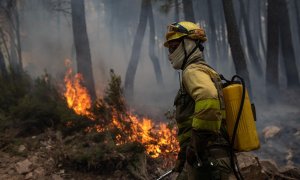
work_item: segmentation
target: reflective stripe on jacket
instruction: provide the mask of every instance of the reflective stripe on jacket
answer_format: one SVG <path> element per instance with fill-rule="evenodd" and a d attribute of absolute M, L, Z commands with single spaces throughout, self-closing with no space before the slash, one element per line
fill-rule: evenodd
<path fill-rule="evenodd" d="M 219 75 L 211 68 L 203 62 L 196 62 L 198 63 L 193 63 L 189 65 L 184 69 L 183 74 L 183 84 L 185 88 L 187 93 L 191 96 L 195 103 L 194 111 L 192 115 L 192 128 L 199 130 L 206 130 L 218 132 L 220 130 L 222 119 L 222 111 L 221 111 L 223 104 L 222 99 L 223 99 L 222 95 L 221 82 Z"/>

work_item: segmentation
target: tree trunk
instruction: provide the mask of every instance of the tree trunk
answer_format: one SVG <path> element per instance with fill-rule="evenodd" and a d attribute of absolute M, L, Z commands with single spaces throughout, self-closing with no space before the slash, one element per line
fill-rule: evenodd
<path fill-rule="evenodd" d="M 223 6 L 224 12 L 227 28 L 228 35 L 228 39 L 230 46 L 231 52 L 233 59 L 235 67 L 236 73 L 244 78 L 246 84 L 249 90 L 249 93 L 251 97 L 251 89 L 250 80 L 244 53 L 241 43 L 238 28 L 237 30 L 237 25 L 232 0 L 223 0 Z"/>
<path fill-rule="evenodd" d="M 98 31 L 97 35 L 97 39 L 99 43 L 100 42 L 100 38 L 101 30 L 100 32 L 101 22 L 101 17 L 100 12 L 101 14 L 100 9 L 101 5 L 101 1 L 97 0 L 95 2 L 94 0 L 95 7 L 96 5 L 97 13 L 97 33 Z"/>
<path fill-rule="evenodd" d="M 9 61 L 9 68 L 11 66 L 10 61 L 11 57 L 10 52 L 8 48 L 7 42 L 6 42 L 4 33 L 1 27 L 0 28 L 0 37 L 3 45 L 6 52 L 8 61 Z"/>
<path fill-rule="evenodd" d="M 188 21 L 195 22 L 195 17 L 193 8 L 193 4 L 192 0 L 182 0 L 183 5 L 183 9 L 184 13 L 185 21 Z"/>
<path fill-rule="evenodd" d="M 12 70 L 16 72 L 21 72 L 18 70 L 20 70 L 18 62 L 18 58 L 17 53 L 15 46 L 15 43 L 12 43 L 10 46 L 10 68 L 12 68 Z M 11 36 L 13 41 L 14 38 L 15 40 L 15 36 Z"/>
<path fill-rule="evenodd" d="M 257 49 L 256 48 L 258 57 L 259 55 L 260 60 L 262 60 L 262 57 L 260 55 L 260 45 L 259 36 L 260 20 L 261 16 L 260 15 L 260 4 L 256 1 L 258 0 L 253 0 L 255 1 L 249 1 L 251 6 L 250 12 L 252 12 L 250 16 L 248 13 L 248 20 L 250 28 L 250 31 L 253 39 L 254 45 Z"/>
<path fill-rule="evenodd" d="M 278 94 L 279 84 L 278 62 L 279 40 L 279 29 L 278 16 L 280 16 L 280 13 L 278 4 L 278 0 L 268 0 L 268 4 L 267 15 L 268 19 L 267 24 L 267 53 L 266 74 L 266 79 L 267 91 L 268 99 L 271 101 L 274 100 L 271 98 L 273 97 L 275 92 L 275 96 L 279 95 Z M 268 92 L 273 92 L 272 94 Z"/>
<path fill-rule="evenodd" d="M 261 66 L 259 62 L 260 60 L 258 55 L 258 47 L 255 48 L 254 45 L 253 39 L 251 35 L 251 32 L 248 19 L 247 16 L 245 7 L 244 2 L 243 0 L 240 0 L 241 16 L 243 20 L 243 25 L 244 23 L 246 37 L 247 45 L 249 52 L 249 57 L 251 62 L 253 62 L 254 68 L 254 69 L 258 74 L 260 76 L 263 74 Z M 256 48 L 257 50 L 255 50 Z"/>
<path fill-rule="evenodd" d="M 178 0 L 175 0 L 175 22 L 179 22 L 179 4 Z"/>
<path fill-rule="evenodd" d="M 210 54 L 212 65 L 212 67 L 217 68 L 218 60 L 218 55 L 219 53 L 216 46 L 217 46 L 216 29 L 214 18 L 213 7 L 212 9 L 212 4 L 211 0 L 207 0 L 208 5 L 208 9 L 209 21 L 210 29 L 209 33 L 210 35 L 209 39 Z"/>
<path fill-rule="evenodd" d="M 287 5 L 286 0 L 279 0 L 279 4 L 280 16 L 278 17 L 280 34 L 282 47 L 283 59 L 284 57 L 285 70 L 287 78 L 287 83 L 288 87 L 299 87 L 299 76 L 296 64 L 296 62 L 293 44 L 291 34 L 290 18 L 289 17 Z"/>
<path fill-rule="evenodd" d="M 0 52 L 0 71 L 2 78 L 6 78 L 7 76 L 7 71 L 5 63 L 4 57 L 1 51 Z"/>
<path fill-rule="evenodd" d="M 155 54 L 154 48 L 155 44 L 155 27 L 154 20 L 153 16 L 152 7 L 151 1 L 149 1 L 149 7 L 148 14 L 150 31 L 149 36 L 150 37 L 149 42 L 149 55 L 151 60 L 153 64 L 154 69 L 157 83 L 160 85 L 163 85 L 163 81 L 161 68 L 160 65 L 159 60 Z"/>
<path fill-rule="evenodd" d="M 139 22 L 133 44 L 132 49 L 131 56 L 127 69 L 125 79 L 125 90 L 126 96 L 129 100 L 133 98 L 134 88 L 134 81 L 140 54 L 142 45 L 142 42 L 144 37 L 147 21 L 147 16 L 149 9 L 149 0 L 142 0 L 140 14 L 139 18 Z"/>
<path fill-rule="evenodd" d="M 90 51 L 88 36 L 86 27 L 85 12 L 84 0 L 71 0 L 72 18 L 72 23 L 74 42 L 76 53 L 77 65 L 77 69 L 78 73 L 82 74 L 82 75 L 84 79 L 84 83 L 88 90 L 93 101 L 94 100 L 96 99 L 96 95 L 94 81 L 92 66 L 92 63 Z"/>
<path fill-rule="evenodd" d="M 220 0 L 220 3 L 217 4 L 218 15 L 216 19 L 216 24 L 220 24 L 219 29 L 218 27 L 218 32 L 219 36 L 218 37 L 219 41 L 217 41 L 218 45 L 219 46 L 217 46 L 220 52 L 220 57 L 222 57 L 222 61 L 221 59 L 220 64 L 222 67 L 225 63 L 228 64 L 228 62 L 224 62 L 224 60 L 228 60 L 230 59 L 229 55 L 227 37 L 226 24 L 223 11 L 223 6 Z"/>
<path fill-rule="evenodd" d="M 298 29 L 297 27 L 298 32 L 299 44 L 300 42 L 300 9 L 299 11 L 300 7 L 300 3 L 299 0 L 294 0 L 295 4 L 296 13 L 297 25 Z"/>
<path fill-rule="evenodd" d="M 60 11 L 57 11 L 56 18 L 56 27 L 57 25 L 56 30 L 57 30 L 56 35 L 56 44 L 57 44 L 55 49 L 57 58 L 60 60 L 64 59 L 63 58 L 62 51 L 63 48 L 62 47 L 62 43 L 61 39 L 62 41 L 61 31 L 62 33 L 61 28 L 61 15 Z M 57 5 L 57 8 L 60 9 L 62 8 L 62 6 L 60 2 L 60 0 L 58 0 L 56 1 Z"/>
<path fill-rule="evenodd" d="M 238 23 L 237 24 L 238 29 L 242 29 L 243 18 L 242 17 L 242 10 L 243 9 L 239 8 L 239 12 L 235 13 L 237 14 L 237 18 L 236 19 Z M 240 4 L 240 1 L 239 2 Z"/>
<path fill-rule="evenodd" d="M 20 30 L 20 25 L 19 18 L 18 5 L 16 1 L 16 3 L 14 12 L 15 16 L 16 30 L 16 34 L 17 46 L 16 46 L 18 54 L 18 61 L 20 70 L 23 71 L 23 65 L 22 54 L 21 45 Z"/>
<path fill-rule="evenodd" d="M 266 45 L 265 40 L 263 34 L 264 31 L 262 30 L 263 28 L 262 23 L 263 23 L 261 19 L 263 18 L 260 18 L 266 14 L 263 14 L 262 11 L 266 9 L 264 8 L 263 10 L 262 7 L 265 7 L 265 3 L 263 0 L 261 3 L 261 0 L 255 0 L 257 1 L 258 17 L 259 18 L 258 21 L 258 32 L 259 36 L 258 38 L 260 42 L 260 44 L 262 48 L 262 54 L 261 59 L 265 59 L 266 55 Z"/>
<path fill-rule="evenodd" d="M 19 21 L 19 19 L 17 9 L 17 4 L 16 0 L 10 0 L 12 1 L 8 1 L 6 9 L 7 17 L 7 18 L 9 22 L 8 30 L 10 42 L 10 55 L 11 55 L 9 60 L 10 62 L 11 69 L 17 72 L 21 72 L 22 70 L 21 50 L 20 43 Z"/>

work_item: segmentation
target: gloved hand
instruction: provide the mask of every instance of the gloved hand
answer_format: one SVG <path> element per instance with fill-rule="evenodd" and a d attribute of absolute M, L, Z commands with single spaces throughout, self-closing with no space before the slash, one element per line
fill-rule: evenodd
<path fill-rule="evenodd" d="M 188 163 L 192 166 L 194 166 L 197 162 L 197 158 L 195 150 L 194 150 L 190 147 L 188 147 L 186 153 L 186 158 Z"/>
<path fill-rule="evenodd" d="M 191 140 L 191 144 L 190 144 L 196 152 L 201 155 L 205 153 L 204 152 L 206 149 L 208 145 L 209 147 L 210 142 L 215 141 L 215 137 L 216 138 L 214 133 L 210 131 L 198 131 L 193 129 L 192 132 Z"/>
<path fill-rule="evenodd" d="M 181 159 L 177 159 L 175 165 L 173 169 L 173 172 L 179 172 L 180 173 L 183 169 L 184 168 L 185 160 Z"/>
<path fill-rule="evenodd" d="M 178 152 L 176 163 L 175 161 L 175 165 L 173 169 L 174 172 L 178 172 L 180 173 L 183 169 L 185 164 L 186 158 L 186 149 L 189 142 L 188 141 L 186 142 L 182 144 L 181 143 L 179 154 Z"/>

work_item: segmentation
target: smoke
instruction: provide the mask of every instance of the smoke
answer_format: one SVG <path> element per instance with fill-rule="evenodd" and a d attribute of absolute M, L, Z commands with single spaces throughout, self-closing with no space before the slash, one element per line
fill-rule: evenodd
<path fill-rule="evenodd" d="M 88 33 L 92 57 L 93 68 L 96 84 L 96 88 L 99 95 L 103 92 L 109 76 L 109 70 L 112 69 L 124 79 L 131 53 L 133 41 L 139 18 L 140 4 L 139 0 L 126 0 L 117 2 L 103 1 L 85 1 L 87 26 Z M 43 1 L 33 0 L 28 0 L 21 5 L 20 15 L 22 42 L 22 46 L 25 69 L 33 76 L 38 76 L 43 73 L 45 69 L 55 77 L 61 78 L 65 71 L 64 60 L 67 58 L 72 59 L 74 68 L 76 63 L 71 24 L 72 22 L 70 15 L 64 11 L 59 11 L 49 7 L 49 3 L 43 3 Z M 178 74 L 171 67 L 167 59 L 167 51 L 162 45 L 167 24 L 174 21 L 174 10 L 172 10 L 165 16 L 160 10 L 161 3 L 153 3 L 153 7 L 156 30 L 156 38 L 155 51 L 160 60 L 163 75 L 164 87 L 158 86 L 155 79 L 155 74 L 152 63 L 148 54 L 149 38 L 149 27 L 147 26 L 140 58 L 135 79 L 135 100 L 134 104 L 149 104 L 165 106 L 172 106 L 172 100 L 179 86 Z M 252 69 L 251 62 L 247 61 L 254 93 L 254 100 L 259 100 L 265 96 L 264 81 L 264 75 L 259 77 Z M 224 47 L 228 52 L 229 56 L 223 57 L 221 55 L 216 68 L 218 72 L 229 78 L 234 74 L 233 63 L 230 56 L 230 49 Z M 201 19 L 200 24 L 209 31 L 207 16 L 203 10 L 196 13 L 197 19 Z M 209 51 L 209 41 L 204 44 L 207 61 L 210 65 L 212 60 Z M 284 72 L 281 63 L 280 68 L 282 69 L 280 74 L 282 85 L 285 86 Z M 265 62 L 261 62 L 263 69 L 265 69 Z M 65 9 L 70 12 L 68 5 L 65 5 Z M 219 18 L 220 14 L 216 13 Z M 182 16 L 179 20 L 183 20 Z"/>
<path fill-rule="evenodd" d="M 125 75 L 130 57 L 132 52 L 132 46 L 139 19 L 140 4 L 141 0 L 134 0 L 112 1 L 108 0 L 98 1 L 85 1 L 87 27 L 91 51 L 95 83 L 98 96 L 102 96 L 109 79 L 109 73 L 110 69 L 114 69 L 115 73 L 121 75 L 124 84 Z M 63 81 L 63 77 L 65 72 L 64 59 L 72 59 L 74 68 L 76 67 L 76 60 L 73 42 L 72 21 L 69 13 L 55 10 L 38 0 L 26 0 L 20 8 L 21 36 L 22 49 L 25 69 L 33 76 L 40 76 L 45 70 L 59 81 Z M 174 70 L 167 59 L 167 50 L 163 47 L 164 35 L 166 29 L 166 25 L 175 21 L 174 9 L 173 7 L 167 15 L 160 11 L 161 2 L 153 3 L 156 38 L 155 51 L 159 59 L 162 71 L 164 86 L 159 86 L 156 81 L 154 67 L 148 54 L 149 38 L 149 28 L 148 24 L 143 42 L 141 54 L 135 78 L 134 89 L 135 97 L 133 102 L 130 102 L 130 106 L 140 113 L 155 117 L 164 121 L 164 112 L 173 108 L 173 100 L 179 87 L 179 80 L 177 72 Z M 300 104 L 299 91 L 292 93 L 285 91 L 284 97 L 278 103 L 270 104 L 265 97 L 274 92 L 266 92 L 265 87 L 265 74 L 258 76 L 252 67 L 251 62 L 247 61 L 252 84 L 253 94 L 252 101 L 256 102 L 257 115 L 258 119 L 257 123 L 259 132 L 266 126 L 272 124 L 278 125 L 288 129 L 293 129 L 293 127 L 299 127 L 299 115 L 300 109 L 296 105 Z M 227 43 L 226 47 L 220 51 L 220 59 L 216 67 L 217 71 L 229 78 L 235 74 L 232 59 L 231 61 L 230 50 Z M 209 32 L 209 28 L 204 7 L 195 13 L 200 24 Z M 286 88 L 286 79 L 284 79 L 283 65 L 281 63 L 280 68 L 280 80 L 282 87 Z M 222 14 L 219 5 L 214 7 L 218 9 L 215 19 L 217 23 L 221 23 Z M 204 44 L 206 53 L 205 57 L 210 65 L 212 60 L 210 58 L 208 42 Z M 218 38 L 228 38 L 221 35 L 224 33 L 220 27 L 218 27 Z M 296 34 L 296 26 L 293 24 L 293 34 Z M 294 39 L 295 47 L 299 47 L 299 43 Z M 265 61 L 260 63 L 265 71 Z M 181 13 L 179 19 L 184 20 Z M 69 12 L 68 5 L 64 5 Z M 295 24 L 295 18 L 291 22 Z M 297 65 L 299 70 L 299 60 Z M 276 94 L 272 95 L 277 98 Z"/>
<path fill-rule="evenodd" d="M 73 59 L 73 47 L 72 31 L 70 21 L 70 17 L 66 16 L 65 13 L 54 11 L 52 10 L 40 1 L 29 0 L 23 3 L 20 10 L 21 36 L 22 55 L 24 60 L 24 69 L 33 76 L 40 76 L 45 70 L 55 77 L 63 79 L 63 74 L 65 70 L 64 65 L 64 60 L 68 58 Z"/>
<path fill-rule="evenodd" d="M 125 75 L 131 54 L 136 52 L 132 50 L 132 46 L 139 19 L 140 1 L 136 1 L 128 3 L 128 1 L 121 1 L 101 6 L 100 9 L 95 8 L 86 13 L 88 30 L 94 66 L 94 72 L 97 85 L 97 89 L 103 89 L 108 77 L 109 69 L 114 69 L 117 74 L 121 75 L 124 84 Z M 163 86 L 159 86 L 156 81 L 153 65 L 148 53 L 149 45 L 149 21 L 148 23 L 142 45 L 141 53 L 134 82 L 134 98 L 133 102 L 130 102 L 130 106 L 139 112 L 148 115 L 163 117 L 164 112 L 173 107 L 173 99 L 176 94 L 179 84 L 177 75 L 171 67 L 167 58 L 167 50 L 162 46 L 164 39 L 164 33 L 166 29 L 166 24 L 172 21 L 162 17 L 159 8 L 161 7 L 156 4 L 153 8 L 155 23 L 156 38 L 155 51 L 159 59 L 160 66 L 161 66 L 164 85 Z M 135 9 L 134 11 L 126 12 L 126 8 Z M 110 12 L 113 8 L 116 11 Z"/>

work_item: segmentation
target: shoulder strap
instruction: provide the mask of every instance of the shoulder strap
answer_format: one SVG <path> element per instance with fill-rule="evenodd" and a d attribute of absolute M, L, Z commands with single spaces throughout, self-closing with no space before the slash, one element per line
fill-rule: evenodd
<path fill-rule="evenodd" d="M 203 62 L 197 62 L 200 64 L 205 66 L 206 68 L 207 66 L 207 73 L 208 73 L 216 88 L 218 93 L 218 95 L 220 102 L 220 106 L 221 110 L 225 110 L 225 104 L 223 96 L 223 90 L 222 92 L 223 87 L 222 82 L 222 78 L 221 80 L 222 75 L 218 74 L 215 69 L 208 65 L 207 63 Z"/>

